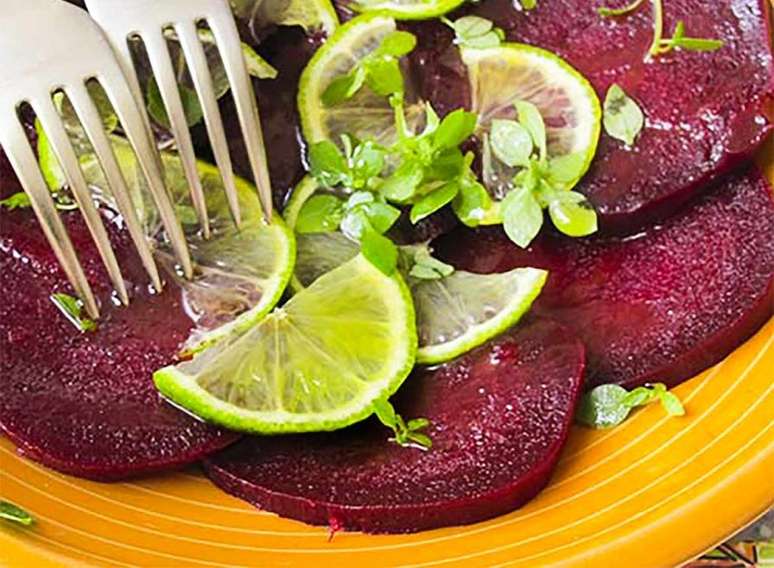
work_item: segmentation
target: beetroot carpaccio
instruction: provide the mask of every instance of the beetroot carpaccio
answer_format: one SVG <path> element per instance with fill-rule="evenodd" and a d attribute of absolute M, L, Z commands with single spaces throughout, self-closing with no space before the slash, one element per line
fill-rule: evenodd
<path fill-rule="evenodd" d="M 561 56 L 589 80 L 602 100 L 611 84 L 620 84 L 645 112 L 644 128 L 631 148 L 603 132 L 591 169 L 577 186 L 598 212 L 600 234 L 571 240 L 547 226 L 526 250 L 513 245 L 500 228 L 465 229 L 448 206 L 413 225 L 405 211 L 392 232 L 402 242 L 433 241 L 437 256 L 458 268 L 485 274 L 525 266 L 548 269 L 551 276 L 529 315 L 509 331 L 455 360 L 432 369 L 416 368 L 392 402 L 402 417 L 428 419 L 432 448 L 401 447 L 375 418 L 336 432 L 247 438 L 202 422 L 164 400 L 153 385 L 153 372 L 176 362 L 193 325 L 182 306 L 181 290 L 170 281 L 162 293 L 152 293 L 120 217 L 106 206 L 102 211 L 130 289 L 131 306 L 115 306 L 109 282 L 88 232 L 77 211 L 62 214 L 103 312 L 96 331 L 80 334 L 56 308 L 50 295 L 73 292 L 29 209 L 0 208 L 0 427 L 27 457 L 67 474 L 108 482 L 203 462 L 208 477 L 222 489 L 261 508 L 301 522 L 376 533 L 404 533 L 481 521 L 516 509 L 538 494 L 551 479 L 584 390 L 609 382 L 630 388 L 659 381 L 674 386 L 722 359 L 759 329 L 774 314 L 774 199 L 771 186 L 749 159 L 771 130 L 774 77 L 769 0 L 665 0 L 665 33 L 681 19 L 692 36 L 723 40 L 723 49 L 699 52 L 677 49 L 655 59 L 646 55 L 653 35 L 653 16 L 647 6 L 623 17 L 604 18 L 596 10 L 603 3 L 584 0 L 539 0 L 534 10 L 517 9 L 515 0 L 484 0 L 463 6 L 448 17 L 475 15 L 492 20 L 510 40 L 538 46 Z M 267 147 L 275 204 L 281 208 L 309 167 L 296 104 L 300 74 L 325 39 L 320 32 L 274 26 L 250 34 L 240 21 L 243 38 L 280 72 L 275 80 L 254 80 Z M 418 44 L 403 68 L 418 94 L 443 115 L 471 104 L 468 78 L 450 27 L 435 20 L 398 24 L 417 36 Z M 237 174 L 251 177 L 231 97 L 224 97 L 220 105 Z M 0 150 L 0 200 L 21 190 Z M 192 129 L 198 157 L 213 161 L 204 125 Z M 334 3 L 342 19 L 353 17 L 345 0 Z M 462 148 L 477 148 L 471 139 Z"/>

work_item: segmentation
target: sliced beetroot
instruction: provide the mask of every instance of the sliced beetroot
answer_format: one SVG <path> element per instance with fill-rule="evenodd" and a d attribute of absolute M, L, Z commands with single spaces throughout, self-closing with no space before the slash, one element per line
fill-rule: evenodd
<path fill-rule="evenodd" d="M 429 451 L 401 447 L 388 440 L 388 431 L 375 420 L 335 433 L 282 437 L 249 438 L 204 462 L 208 475 L 219 487 L 264 509 L 308 523 L 376 533 L 414 531 L 476 522 L 509 512 L 532 498 L 546 485 L 566 439 L 582 385 L 584 348 L 567 329 L 549 321 L 534 321 L 436 371 L 418 372 L 409 379 L 393 402 L 403 417 L 428 417 L 433 445 Z"/>
<path fill-rule="evenodd" d="M 461 268 L 479 272 L 496 272 L 519 266 L 540 266 L 552 271 L 546 287 L 532 310 L 556 318 L 575 330 L 587 345 L 589 361 L 588 386 L 613 382 L 630 387 L 650 382 L 664 382 L 672 386 L 721 360 L 756 331 L 774 313 L 774 204 L 771 187 L 754 166 L 747 171 L 726 179 L 692 206 L 643 234 L 627 238 L 572 239 L 546 233 L 525 252 L 511 243 L 500 230 L 461 231 L 447 236 L 437 244 L 443 258 Z"/>
<path fill-rule="evenodd" d="M 113 232 L 125 278 L 143 283 L 131 287 L 132 301 L 130 308 L 117 308 L 111 305 L 108 282 L 88 233 L 76 214 L 67 215 L 67 226 L 88 275 L 102 303 L 103 314 L 97 332 L 81 334 L 58 311 L 48 296 L 55 292 L 71 292 L 67 282 L 30 212 L 0 212 L 0 287 L 4 295 L 0 307 L 0 428 L 19 448 L 23 454 L 59 471 L 92 479 L 111 480 L 189 464 L 234 441 L 235 436 L 202 423 L 162 401 L 154 387 L 151 372 L 171 362 L 180 345 L 187 338 L 191 324 L 180 304 L 180 292 L 170 284 L 161 295 L 151 295 L 137 262 L 128 252 L 131 246 L 123 233 Z M 4 194 L 15 188 L 11 177 L 3 167 L 0 185 Z"/>
<path fill-rule="evenodd" d="M 579 188 L 597 206 L 603 231 L 628 232 L 671 213 L 674 208 L 749 156 L 771 128 L 764 109 L 774 95 L 774 65 L 772 61 L 768 0 L 736 0 L 732 2 L 708 2 L 704 0 L 683 0 L 664 2 L 666 32 L 670 32 L 678 20 L 684 20 L 687 34 L 697 37 L 723 39 L 725 47 L 713 53 L 678 50 L 653 60 L 646 57 L 653 35 L 652 12 L 646 4 L 630 17 L 602 18 L 596 11 L 600 5 L 620 6 L 627 2 L 592 2 L 588 0 L 541 0 L 532 11 L 516 10 L 514 0 L 487 0 L 451 17 L 470 12 L 492 20 L 506 31 L 509 40 L 523 42 L 545 48 L 565 58 L 592 82 L 602 101 L 610 85 L 617 82 L 640 104 L 647 117 L 647 125 L 632 150 L 603 133 L 595 163 Z M 411 26 L 421 40 L 412 60 L 420 80 L 420 92 L 445 111 L 470 104 L 467 81 L 460 77 L 459 60 L 451 43 L 453 34 L 441 24 L 434 22 Z"/>

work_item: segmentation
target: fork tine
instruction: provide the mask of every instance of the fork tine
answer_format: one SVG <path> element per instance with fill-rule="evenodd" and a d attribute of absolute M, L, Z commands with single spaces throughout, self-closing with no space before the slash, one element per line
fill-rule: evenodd
<path fill-rule="evenodd" d="M 237 226 L 241 226 L 241 215 L 230 154 L 219 108 L 215 95 L 212 77 L 207 63 L 206 56 L 195 26 L 192 22 L 176 25 L 176 33 L 188 63 L 188 68 L 200 101 L 202 105 L 204 117 L 213 151 L 223 182 L 230 210 Z"/>
<path fill-rule="evenodd" d="M 210 227 L 202 185 L 196 166 L 196 159 L 194 154 L 193 145 L 176 78 L 166 40 L 160 30 L 143 34 L 142 38 L 145 43 L 153 72 L 168 115 L 172 132 L 176 141 L 179 155 L 189 187 L 194 208 L 197 213 L 205 238 L 210 236 Z"/>
<path fill-rule="evenodd" d="M 38 162 L 21 125 L 15 117 L 17 113 L 9 111 L 0 114 L 0 141 L 29 199 L 46 238 L 75 291 L 82 301 L 89 317 L 99 319 L 99 309 L 94 295 L 63 223 L 59 216 L 46 183 L 39 169 Z"/>
<path fill-rule="evenodd" d="M 111 144 L 104 130 L 103 123 L 95 104 L 84 85 L 65 90 L 90 140 L 106 178 L 108 185 L 122 215 L 140 258 L 148 274 L 155 289 L 160 292 L 162 288 L 160 276 L 150 247 L 146 238 L 120 168 L 112 149 Z"/>
<path fill-rule="evenodd" d="M 146 125 L 141 112 L 135 102 L 134 96 L 124 79 L 124 75 L 117 66 L 114 75 L 108 72 L 97 77 L 106 93 L 136 154 L 140 165 L 159 212 L 165 231 L 185 276 L 191 279 L 193 270 L 190 254 L 184 233 L 166 189 L 156 149 L 147 134 Z"/>
<path fill-rule="evenodd" d="M 99 212 L 94 204 L 91 193 L 80 167 L 80 163 L 67 134 L 60 117 L 50 97 L 31 100 L 32 106 L 47 135 L 77 202 L 109 275 L 122 303 L 126 306 L 129 302 L 128 295 L 123 277 Z"/>
<path fill-rule="evenodd" d="M 256 99 L 253 95 L 252 83 L 248 74 L 236 24 L 225 1 L 224 8 L 207 21 L 215 37 L 227 75 L 231 85 L 243 136 L 245 141 L 249 159 L 258 189 L 265 220 L 269 222 L 272 216 L 272 193 L 264 142 Z"/>

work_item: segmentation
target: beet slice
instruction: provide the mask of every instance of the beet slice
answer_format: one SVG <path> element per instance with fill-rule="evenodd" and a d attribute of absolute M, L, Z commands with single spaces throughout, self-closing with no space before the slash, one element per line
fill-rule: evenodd
<path fill-rule="evenodd" d="M 627 233 L 667 215 L 712 181 L 736 166 L 762 142 L 771 126 L 765 115 L 767 103 L 774 99 L 774 64 L 772 60 L 768 0 L 736 0 L 732 2 L 708 2 L 704 0 L 684 0 L 664 2 L 666 32 L 670 32 L 678 20 L 684 20 L 688 35 L 725 40 L 725 47 L 713 53 L 677 50 L 650 62 L 646 57 L 653 34 L 652 10 L 645 4 L 633 15 L 623 18 L 602 18 L 595 9 L 600 5 L 622 6 L 625 2 L 591 2 L 587 0 L 541 0 L 533 11 L 515 10 L 513 0 L 486 0 L 453 16 L 472 13 L 491 19 L 506 31 L 509 40 L 543 47 L 565 58 L 592 82 L 602 101 L 611 83 L 618 83 L 639 102 L 649 120 L 632 150 L 603 133 L 594 166 L 577 189 L 588 196 L 599 212 L 601 228 L 609 232 Z M 421 40 L 412 58 L 421 93 L 444 111 L 469 104 L 469 90 L 461 69 L 451 30 L 439 22 L 409 26 Z"/>
<path fill-rule="evenodd" d="M 139 262 L 127 253 L 132 249 L 123 232 L 111 230 L 125 278 L 143 283 L 130 286 L 131 308 L 115 308 L 110 301 L 110 286 L 85 226 L 76 213 L 66 216 L 66 223 L 87 274 L 101 300 L 103 312 L 98 331 L 81 335 L 58 311 L 48 296 L 55 292 L 70 292 L 69 286 L 30 211 L 0 212 L 0 289 L 4 290 L 0 309 L 0 428 L 19 448 L 23 454 L 61 472 L 98 480 L 112 480 L 189 464 L 234 441 L 236 436 L 198 421 L 161 400 L 150 378 L 153 371 L 169 363 L 192 327 L 180 304 L 180 292 L 170 283 L 161 295 L 150 295 Z M 16 187 L 6 169 L 0 177 L 0 194 L 12 193 Z"/>
<path fill-rule="evenodd" d="M 388 431 L 374 420 L 336 433 L 283 437 L 248 438 L 204 462 L 207 473 L 219 487 L 262 508 L 304 522 L 376 533 L 400 533 L 476 522 L 511 511 L 532 498 L 546 485 L 568 434 L 581 388 L 584 365 L 584 346 L 565 328 L 549 321 L 534 321 L 436 371 L 418 372 L 408 380 L 393 402 L 404 417 L 427 417 L 432 423 L 428 431 L 434 441 L 431 451 L 403 448 L 388 440 Z"/>
<path fill-rule="evenodd" d="M 440 254 L 448 263 L 476 272 L 496 272 L 520 266 L 542 267 L 552 271 L 546 287 L 533 308 L 536 313 L 554 317 L 575 330 L 587 346 L 589 359 L 588 386 L 614 382 L 628 387 L 659 381 L 673 386 L 721 360 L 765 323 L 774 313 L 774 203 L 772 189 L 754 165 L 745 172 L 726 179 L 690 207 L 641 235 L 627 238 L 607 237 L 572 239 L 546 232 L 526 252 L 513 245 L 500 230 L 458 231 L 437 243 Z"/>

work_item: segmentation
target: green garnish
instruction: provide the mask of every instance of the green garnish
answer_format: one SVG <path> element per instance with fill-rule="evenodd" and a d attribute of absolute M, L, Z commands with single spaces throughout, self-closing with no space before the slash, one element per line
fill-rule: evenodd
<path fill-rule="evenodd" d="M 503 30 L 494 26 L 493 22 L 487 19 L 476 16 L 465 16 L 458 19 L 453 22 L 446 18 L 440 18 L 443 22 L 454 30 L 455 34 L 455 38 L 454 43 L 462 47 L 481 49 L 496 47 L 500 46 L 505 38 L 505 34 Z"/>
<path fill-rule="evenodd" d="M 160 125 L 168 129 L 171 127 L 166 106 L 164 102 L 157 81 L 152 77 L 148 82 L 146 95 L 147 99 L 147 110 L 153 120 Z M 188 126 L 191 127 L 199 123 L 202 119 L 204 115 L 202 107 L 197 94 L 194 90 L 184 85 L 180 84 L 178 88 L 183 109 L 186 120 Z"/>
<path fill-rule="evenodd" d="M 689 51 L 714 51 L 723 47 L 725 41 L 717 39 L 698 38 L 685 36 L 685 23 L 680 19 L 676 24 L 671 38 L 664 38 L 664 19 L 663 0 L 652 0 L 654 18 L 654 30 L 653 39 L 649 51 L 649 55 L 654 57 L 668 53 L 677 47 Z M 624 16 L 633 12 L 643 4 L 645 0 L 636 0 L 630 4 L 621 8 L 600 7 L 597 12 L 604 17 L 611 17 Z"/>
<path fill-rule="evenodd" d="M 521 5 L 522 9 L 527 10 L 527 11 L 536 8 L 538 0 L 518 0 L 518 3 Z"/>
<path fill-rule="evenodd" d="M 31 206 L 31 202 L 28 195 L 24 192 L 18 192 L 0 201 L 0 207 L 4 207 L 9 210 L 13 210 L 19 208 L 25 208 Z"/>
<path fill-rule="evenodd" d="M 439 260 L 433 257 L 428 243 L 419 245 L 408 245 L 401 247 L 402 272 L 410 275 L 410 276 L 419 280 L 439 280 L 450 276 L 455 273 L 454 267 Z"/>
<path fill-rule="evenodd" d="M 0 501 L 0 518 L 5 520 L 26 526 L 31 526 L 34 522 L 33 517 L 27 512 L 21 508 L 7 501 Z"/>
<path fill-rule="evenodd" d="M 351 98 L 365 85 L 379 95 L 386 96 L 404 92 L 404 82 L 399 62 L 400 58 L 410 53 L 415 48 L 417 41 L 415 36 L 409 32 L 395 31 L 385 37 L 380 46 L 366 57 L 361 60 L 346 74 L 338 77 L 329 84 L 322 96 L 322 103 L 327 106 L 333 106 Z"/>
<path fill-rule="evenodd" d="M 676 395 L 668 391 L 664 384 L 660 383 L 636 388 L 630 392 L 618 385 L 612 384 L 600 385 L 583 396 L 577 417 L 578 421 L 585 425 L 595 428 L 609 428 L 621 424 L 629 415 L 634 408 L 647 405 L 654 401 L 658 400 L 669 416 L 682 416 L 686 413 L 683 405 Z"/>
<path fill-rule="evenodd" d="M 92 320 L 82 316 L 83 302 L 76 298 L 64 293 L 55 293 L 50 296 L 51 300 L 60 311 L 79 331 L 84 332 L 94 331 L 98 325 Z"/>
<path fill-rule="evenodd" d="M 432 446 L 432 439 L 428 436 L 420 431 L 430 426 L 430 421 L 424 418 L 418 418 L 410 420 L 407 422 L 397 413 L 392 405 L 386 400 L 382 400 L 375 403 L 375 414 L 384 425 L 393 430 L 394 436 L 391 440 L 404 447 L 413 447 L 423 450 L 429 450 Z"/>
<path fill-rule="evenodd" d="M 604 104 L 603 117 L 603 122 L 606 132 L 611 136 L 622 141 L 628 146 L 633 146 L 636 139 L 644 126 L 644 114 L 638 104 L 617 84 L 613 84 L 608 90 Z"/>
<path fill-rule="evenodd" d="M 569 184 L 578 177 L 584 166 L 583 156 L 572 154 L 552 159 L 548 159 L 546 127 L 539 110 L 530 102 L 520 101 L 515 104 L 519 121 L 498 119 L 492 121 L 488 142 L 494 156 L 508 166 L 521 168 L 513 180 L 513 189 L 506 195 L 501 204 L 504 229 L 511 240 L 522 248 L 526 248 L 538 234 L 544 222 L 543 210 L 547 208 L 554 225 L 563 233 L 573 237 L 586 236 L 597 231 L 597 217 L 593 208 L 583 195 L 570 191 Z"/>

